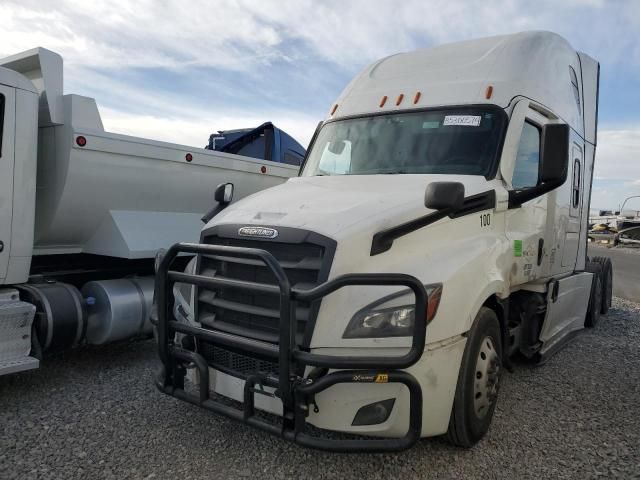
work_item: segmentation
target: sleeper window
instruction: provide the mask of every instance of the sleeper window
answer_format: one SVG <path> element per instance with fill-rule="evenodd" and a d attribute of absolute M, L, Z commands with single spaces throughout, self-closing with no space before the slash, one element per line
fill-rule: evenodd
<path fill-rule="evenodd" d="M 5 99 L 4 95 L 0 94 L 0 157 L 2 157 L 2 149 L 3 141 L 2 143 L 3 135 L 4 113 L 4 107 Z"/>
<path fill-rule="evenodd" d="M 581 115 L 581 111 L 580 96 L 579 87 L 577 77 L 575 71 L 572 67 L 569 67 L 570 71 L 570 78 L 572 86 L 572 89 L 577 107 L 579 115 Z"/>
<path fill-rule="evenodd" d="M 581 176 L 580 167 L 580 160 L 576 158 L 574 161 L 573 184 L 572 197 L 572 205 L 575 209 L 579 206 L 580 198 L 580 180 Z"/>

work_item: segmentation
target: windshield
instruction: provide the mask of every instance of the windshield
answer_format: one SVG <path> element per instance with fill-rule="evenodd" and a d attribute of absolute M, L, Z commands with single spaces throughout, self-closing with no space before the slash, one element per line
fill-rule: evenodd
<path fill-rule="evenodd" d="M 501 109 L 493 107 L 472 107 L 379 115 L 341 120 L 325 124 L 318 133 L 301 176 L 334 175 L 401 174 L 436 174 L 491 175 L 502 139 L 506 115 Z"/>

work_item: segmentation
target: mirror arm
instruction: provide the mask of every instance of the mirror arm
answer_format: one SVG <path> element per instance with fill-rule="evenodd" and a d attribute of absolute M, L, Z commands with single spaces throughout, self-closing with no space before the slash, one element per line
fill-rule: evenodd
<path fill-rule="evenodd" d="M 389 250 L 392 246 L 395 239 L 399 238 L 438 221 L 446 217 L 457 218 L 474 213 L 490 209 L 495 208 L 496 204 L 496 195 L 495 190 L 490 190 L 481 193 L 465 197 L 460 208 L 444 208 L 388 229 L 383 230 L 374 234 L 371 245 L 370 256 L 373 256 Z"/>
<path fill-rule="evenodd" d="M 205 224 L 206 224 L 214 217 L 228 206 L 228 204 L 225 204 L 219 203 L 201 217 L 201 221 Z"/>
<path fill-rule="evenodd" d="M 561 180 L 557 180 L 550 182 L 546 182 L 534 187 L 525 190 L 517 191 L 512 190 L 508 192 L 508 209 L 520 208 L 522 204 L 534 199 L 551 191 L 563 185 L 567 178 Z"/>
<path fill-rule="evenodd" d="M 423 216 L 397 226 L 376 233 L 373 237 L 370 254 L 372 256 L 385 252 L 391 248 L 394 240 L 435 222 L 453 213 L 453 209 L 444 209 L 435 211 Z"/>

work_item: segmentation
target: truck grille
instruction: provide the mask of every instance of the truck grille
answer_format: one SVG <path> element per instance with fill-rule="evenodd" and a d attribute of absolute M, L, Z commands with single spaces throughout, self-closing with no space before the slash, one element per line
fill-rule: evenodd
<path fill-rule="evenodd" d="M 279 298 L 277 294 L 254 293 L 237 289 L 218 288 L 214 289 L 197 288 L 197 313 L 198 321 L 203 327 L 278 344 L 280 319 Z M 294 242 L 235 238 L 230 235 L 205 235 L 202 242 L 208 244 L 262 249 L 271 253 L 280 263 L 288 277 L 292 288 L 309 289 L 326 280 L 335 248 L 335 242 L 319 235 L 295 229 L 297 235 L 293 235 Z M 199 271 L 201 275 L 277 285 L 277 281 L 272 273 L 260 260 L 216 255 L 200 255 Z M 320 302 L 310 303 L 298 302 L 296 306 L 296 340 L 299 345 L 308 345 Z M 237 232 L 237 228 L 231 229 L 227 227 L 226 232 Z"/>
<path fill-rule="evenodd" d="M 226 373 L 243 378 L 256 373 L 278 377 L 278 364 L 270 361 L 251 357 L 246 355 L 234 352 L 203 342 L 199 347 L 199 352 L 211 366 Z"/>

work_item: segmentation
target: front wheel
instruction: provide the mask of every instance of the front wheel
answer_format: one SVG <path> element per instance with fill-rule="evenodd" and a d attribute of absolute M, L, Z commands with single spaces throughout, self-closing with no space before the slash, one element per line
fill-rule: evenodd
<path fill-rule="evenodd" d="M 495 312 L 488 308 L 482 306 L 469 333 L 462 361 L 447 435 L 449 441 L 455 445 L 468 448 L 478 442 L 488 431 L 495 410 L 499 387 L 502 363 L 502 347 L 500 325 Z"/>

